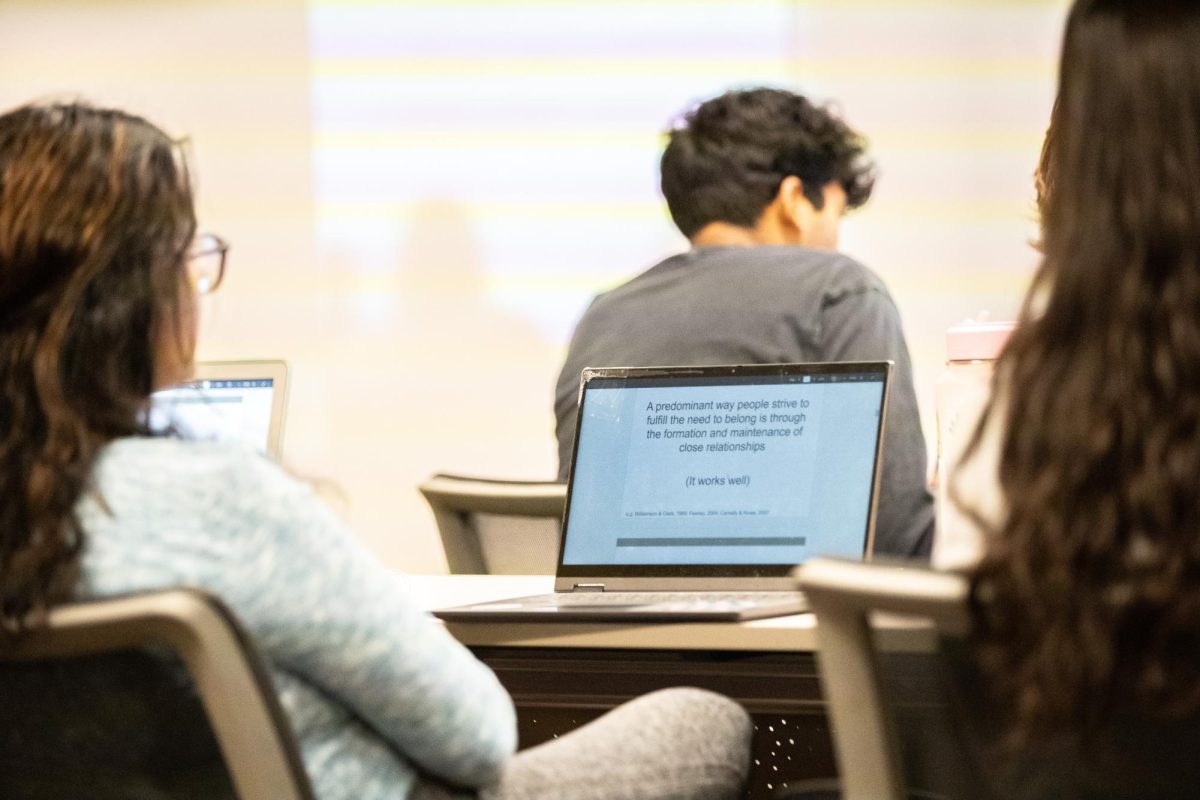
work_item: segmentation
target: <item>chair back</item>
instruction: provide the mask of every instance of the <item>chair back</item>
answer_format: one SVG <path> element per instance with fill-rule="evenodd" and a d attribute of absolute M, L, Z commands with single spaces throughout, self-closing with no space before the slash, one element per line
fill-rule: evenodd
<path fill-rule="evenodd" d="M 0 640 L 0 706 L 6 710 L 0 729 L 0 796 L 39 798 L 71 796 L 136 798 L 145 800 L 237 797 L 241 800 L 313 800 L 314 796 L 289 726 L 262 660 L 232 614 L 215 598 L 193 589 L 172 590 L 57 606 L 41 622 L 12 640 Z M 184 758 L 182 764 L 158 763 L 163 752 Z M 143 759 L 133 754 L 143 751 L 155 754 Z M 46 747 L 58 748 L 56 753 L 37 752 Z"/>
<path fill-rule="evenodd" d="M 919 652 L 937 653 L 940 635 L 960 637 L 968 630 L 967 583 L 962 577 L 915 566 L 884 565 L 822 558 L 811 560 L 797 569 L 798 581 L 816 615 L 821 678 L 828 705 L 844 800 L 903 800 L 908 797 L 894 714 L 884 686 L 883 660 L 871 622 L 872 614 L 884 612 L 927 621 L 933 625 L 922 638 L 919 627 L 905 632 L 908 649 Z"/>
<path fill-rule="evenodd" d="M 1183 800 L 1196 797 L 1200 778 L 1200 713 L 1171 717 L 1148 715 L 1136 710 L 1115 712 L 1112 718 L 1081 731 L 1065 729 L 1015 747 L 1007 737 L 1010 713 L 988 689 L 972 651 L 967 578 L 920 566 L 817 559 L 797 569 L 797 576 L 817 617 L 818 657 L 841 778 L 841 800 L 892 800 L 920 798 L 987 800 L 1045 800 L 1068 797 L 1080 800 Z"/>
<path fill-rule="evenodd" d="M 450 572 L 457 574 L 553 574 L 556 570 L 566 491 L 565 483 L 545 481 L 499 480 L 438 473 L 417 486 L 433 512 L 443 544 Z"/>

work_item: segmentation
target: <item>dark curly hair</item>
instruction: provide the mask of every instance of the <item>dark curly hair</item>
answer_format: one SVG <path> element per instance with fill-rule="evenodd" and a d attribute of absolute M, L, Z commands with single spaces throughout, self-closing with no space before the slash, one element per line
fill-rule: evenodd
<path fill-rule="evenodd" d="M 70 103 L 26 106 L 0 116 L 0 624 L 9 631 L 23 629 L 31 615 L 69 594 L 74 586 L 84 534 L 74 512 L 101 447 L 117 437 L 146 434 L 143 409 L 154 386 L 156 355 L 165 335 L 183 335 L 181 317 L 187 282 L 184 257 L 194 235 L 195 221 L 187 171 L 177 145 L 148 121 L 120 112 Z"/>
<path fill-rule="evenodd" d="M 874 185 L 874 166 L 866 156 L 866 140 L 829 110 L 819 107 L 800 95 L 780 89 L 760 88 L 728 92 L 701 104 L 685 114 L 681 123 L 668 132 L 668 143 L 661 159 L 661 187 L 674 222 L 688 239 L 709 223 L 719 221 L 751 228 L 777 194 L 784 179 L 793 175 L 801 180 L 805 196 L 819 211 L 824 205 L 823 187 L 836 180 L 846 192 L 848 208 L 857 208 L 867 201 Z"/>
<path fill-rule="evenodd" d="M 1057 99 L 1039 172 L 1043 258 L 1024 303 L 1017 328 L 998 362 L 995 397 L 967 452 L 973 458 L 990 419 L 1001 429 L 998 477 L 1006 511 L 997 525 L 971 513 L 986 534 L 985 555 L 973 574 L 973 609 L 980 663 L 1010 715 L 1010 741 L 1028 743 L 1050 735 L 1095 732 L 1120 719 L 1163 720 L 1200 711 L 1200 360 L 1200 6 L 1193 0 L 1077 0 L 1066 27 Z"/>

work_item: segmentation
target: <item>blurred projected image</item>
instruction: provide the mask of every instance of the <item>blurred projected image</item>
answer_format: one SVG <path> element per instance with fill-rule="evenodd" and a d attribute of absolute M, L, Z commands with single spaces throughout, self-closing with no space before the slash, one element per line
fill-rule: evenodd
<path fill-rule="evenodd" d="M 313 65 L 314 169 L 322 325 L 319 360 L 306 361 L 302 394 L 317 386 L 323 398 L 322 444 L 352 497 L 355 526 L 394 541 L 398 506 L 427 525 L 419 496 L 397 496 L 396 485 L 414 485 L 435 471 L 545 480 L 556 471 L 551 394 L 570 330 L 593 294 L 684 245 L 666 214 L 656 186 L 660 136 L 680 106 L 739 81 L 784 82 L 793 56 L 792 2 L 621 3 L 599 2 L 509 3 L 447 2 L 355 3 L 313 0 L 309 20 Z"/>
<path fill-rule="evenodd" d="M 983 307 L 1002 315 L 1031 257 L 1029 182 L 1053 88 L 1053 61 L 1062 15 L 1060 0 L 905 3 L 814 3 L 795 0 L 681 0 L 672 2 L 412 0 L 403 3 L 309 0 L 308 21 L 317 266 L 310 286 L 296 285 L 323 331 L 293 356 L 306 368 L 298 392 L 309 406 L 303 446 L 335 471 L 350 493 L 355 527 L 417 568 L 441 563 L 437 542 L 429 538 L 428 562 L 394 534 L 397 519 L 428 520 L 419 497 L 397 497 L 396 485 L 414 485 L 435 471 L 542 480 L 556 473 L 551 396 L 568 340 L 591 299 L 689 246 L 671 222 L 659 188 L 664 136 L 682 108 L 730 89 L 767 85 L 798 91 L 820 103 L 836 97 L 845 116 L 869 132 L 881 182 L 868 212 L 846 224 L 841 250 L 876 268 L 897 301 L 913 348 L 918 402 L 930 406 L 946 326 Z"/>
<path fill-rule="evenodd" d="M 681 107 L 735 85 L 795 83 L 800 10 L 794 2 L 613 3 L 609 2 L 499 3 L 455 2 L 355 3 L 314 0 L 309 16 L 314 68 L 313 103 L 319 248 L 326 254 L 346 257 L 339 267 L 378 277 L 392 272 L 413 238 L 425 235 L 409 223 L 437 212 L 454 216 L 475 243 L 486 301 L 528 319 L 551 342 L 563 341 L 597 285 L 632 273 L 683 245 L 664 211 L 658 188 L 657 164 L 663 131 Z M 462 273 L 448 269 L 435 251 L 407 265 L 430 295 Z M 375 300 L 360 307 L 363 314 L 386 313 L 386 283 L 375 280 Z M 448 238 L 440 244 L 448 252 L 461 252 L 461 241 Z M 432 300 L 452 306 L 453 291 Z"/>

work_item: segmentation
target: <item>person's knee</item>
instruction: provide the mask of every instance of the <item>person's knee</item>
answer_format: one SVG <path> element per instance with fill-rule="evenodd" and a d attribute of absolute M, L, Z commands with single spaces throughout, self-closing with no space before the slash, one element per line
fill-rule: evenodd
<path fill-rule="evenodd" d="M 676 688 L 657 691 L 629 701 L 570 734 L 519 753 L 508 765 L 500 781 L 480 794 L 486 800 L 508 800 L 512 798 L 556 798 L 566 796 L 582 798 L 644 798 L 654 800 L 718 800 L 740 797 L 749 767 L 749 744 L 753 727 L 749 716 L 740 705 L 720 695 L 696 688 Z"/>
<path fill-rule="evenodd" d="M 638 698 L 627 705 L 636 707 L 644 721 L 653 720 L 659 726 L 673 730 L 679 745 L 695 755 L 707 760 L 716 759 L 743 772 L 748 770 L 749 750 L 753 726 L 750 716 L 740 704 L 722 695 L 710 691 L 692 687 L 677 687 L 657 691 Z"/>
<path fill-rule="evenodd" d="M 715 724 L 720 723 L 734 733 L 739 733 L 748 741 L 752 727 L 750 716 L 741 705 L 725 696 L 708 690 L 692 687 L 675 687 L 656 691 L 644 697 L 661 704 L 677 708 L 693 718 L 709 720 Z"/>
<path fill-rule="evenodd" d="M 634 699 L 629 705 L 652 705 L 658 707 L 662 713 L 668 716 L 679 714 L 689 717 L 724 722 L 732 728 L 739 728 L 748 736 L 752 725 L 749 715 L 741 705 L 725 696 L 708 690 L 694 687 L 673 687 L 652 692 Z"/>

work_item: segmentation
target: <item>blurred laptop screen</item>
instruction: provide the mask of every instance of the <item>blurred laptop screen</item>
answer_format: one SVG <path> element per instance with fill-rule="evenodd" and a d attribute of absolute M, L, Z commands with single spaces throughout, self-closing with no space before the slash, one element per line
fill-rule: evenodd
<path fill-rule="evenodd" d="M 151 428 L 161 431 L 171 429 L 188 439 L 245 442 L 264 455 L 277 457 L 271 446 L 272 413 L 275 405 L 276 379 L 269 377 L 255 378 L 201 379 L 157 392 L 153 395 L 150 416 Z"/>

